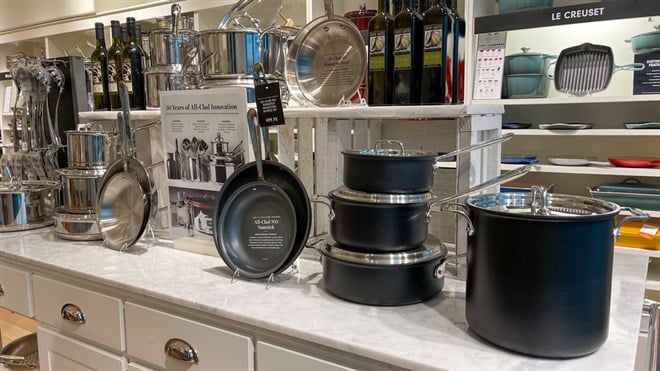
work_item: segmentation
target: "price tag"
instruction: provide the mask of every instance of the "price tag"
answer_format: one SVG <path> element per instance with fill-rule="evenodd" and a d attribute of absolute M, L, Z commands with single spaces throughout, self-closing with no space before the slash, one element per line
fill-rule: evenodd
<path fill-rule="evenodd" d="M 285 124 L 282 102 L 281 101 L 279 83 L 275 82 L 270 83 L 260 84 L 255 84 L 255 92 L 259 123 L 261 127 L 280 125 Z"/>
<path fill-rule="evenodd" d="M 640 230 L 639 235 L 641 237 L 651 240 L 653 240 L 658 233 L 660 229 L 659 227 L 652 225 L 644 223 Z"/>

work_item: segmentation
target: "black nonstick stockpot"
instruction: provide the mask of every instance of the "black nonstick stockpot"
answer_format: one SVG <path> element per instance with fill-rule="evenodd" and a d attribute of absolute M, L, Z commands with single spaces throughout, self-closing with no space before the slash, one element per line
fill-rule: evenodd
<path fill-rule="evenodd" d="M 621 208 L 613 203 L 585 197 L 547 193 L 542 187 L 534 186 L 531 193 L 503 193 L 482 195 L 469 199 L 466 203 L 475 231 L 468 239 L 468 257 L 466 307 L 466 319 L 471 329 L 486 340 L 509 350 L 539 357 L 564 358 L 581 356 L 594 352 L 604 343 L 608 334 L 614 241 L 620 225 L 629 220 L 650 218 L 636 211 L 615 226 L 615 219 Z"/>
<path fill-rule="evenodd" d="M 362 304 L 385 306 L 398 306 L 422 302 L 435 296 L 442 290 L 444 283 L 444 270 L 447 251 L 435 236 L 429 235 L 422 245 L 409 251 L 392 253 L 363 253 L 346 250 L 340 247 L 336 242 L 329 238 L 319 247 L 315 247 L 322 253 L 323 283 L 326 290 L 336 296 L 349 301 Z"/>

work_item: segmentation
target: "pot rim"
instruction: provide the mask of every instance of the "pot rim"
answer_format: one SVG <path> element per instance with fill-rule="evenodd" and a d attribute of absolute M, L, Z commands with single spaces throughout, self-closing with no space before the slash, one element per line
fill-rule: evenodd
<path fill-rule="evenodd" d="M 105 166 L 100 168 L 82 169 L 69 168 L 57 169 L 56 168 L 55 172 L 63 177 L 70 178 L 99 178 L 103 176 L 106 170 Z"/>
<path fill-rule="evenodd" d="M 212 29 L 201 31 L 198 32 L 198 37 L 202 37 L 206 35 L 213 34 L 232 34 L 236 33 L 253 34 L 259 35 L 259 30 L 257 29 L 244 28 L 242 29 Z"/>
<path fill-rule="evenodd" d="M 344 201 L 350 201 L 373 204 L 403 205 L 414 204 L 424 204 L 436 198 L 432 192 L 405 194 L 370 193 L 350 189 L 344 186 L 338 188 L 329 192 L 329 197 Z"/>
<path fill-rule="evenodd" d="M 96 212 L 84 213 L 70 213 L 66 211 L 64 207 L 60 206 L 54 210 L 53 214 L 53 218 L 62 222 L 73 223 L 92 223 L 96 224 Z"/>
<path fill-rule="evenodd" d="M 373 253 L 357 252 L 344 249 L 328 235 L 322 246 L 318 250 L 325 256 L 346 262 L 372 266 L 401 266 L 417 264 L 430 261 L 447 255 L 447 249 L 439 240 L 435 235 L 428 234 L 426 240 L 417 248 L 400 252 L 383 252 Z"/>
<path fill-rule="evenodd" d="M 503 192 L 505 193 L 491 193 L 469 198 L 465 203 L 469 208 L 504 216 L 545 220 L 549 219 L 571 221 L 610 217 L 615 216 L 621 211 L 621 207 L 615 203 L 593 198 L 574 195 L 547 193 L 545 207 L 537 211 L 532 210 L 533 193 Z"/>
<path fill-rule="evenodd" d="M 0 182 L 0 193 L 33 192 L 50 191 L 56 189 L 60 187 L 60 183 L 56 181 L 46 180 L 23 180 L 19 181 Z"/>
<path fill-rule="evenodd" d="M 434 161 L 440 155 L 436 152 L 414 150 L 406 150 L 402 151 L 398 149 L 348 149 L 342 151 L 342 155 L 346 155 L 360 157 L 384 159 L 397 160 L 403 159 L 416 160 L 430 160 Z"/>

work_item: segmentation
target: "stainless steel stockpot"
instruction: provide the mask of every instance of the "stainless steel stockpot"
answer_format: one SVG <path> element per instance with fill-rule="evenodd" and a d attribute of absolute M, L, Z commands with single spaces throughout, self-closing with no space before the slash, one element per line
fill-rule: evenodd
<path fill-rule="evenodd" d="M 74 169 L 68 168 L 66 169 L 58 169 L 57 172 L 60 176 L 63 190 L 63 205 L 65 210 L 70 213 L 93 213 L 96 211 L 97 199 L 97 192 L 99 188 L 100 182 L 106 170 L 104 169 Z"/>
<path fill-rule="evenodd" d="M 162 91 L 183 90 L 187 86 L 191 85 L 186 76 L 178 72 L 168 72 L 167 70 L 150 68 L 147 72 L 144 73 L 145 82 L 146 106 L 147 109 L 160 109 L 160 99 L 159 92 Z"/>
<path fill-rule="evenodd" d="M 209 61 L 201 65 L 202 79 L 228 78 L 241 78 L 252 79 L 253 65 L 260 60 L 260 49 L 258 44 L 259 34 L 257 30 L 248 29 L 236 30 L 229 30 L 216 29 L 198 32 L 198 43 L 201 60 L 205 60 L 209 57 Z"/>
<path fill-rule="evenodd" d="M 101 236 L 96 221 L 96 214 L 83 214 L 67 213 L 63 208 L 59 208 L 54 211 L 53 217 L 55 221 L 55 229 L 54 233 L 62 239 L 84 241 L 93 240 L 101 240 Z"/>
<path fill-rule="evenodd" d="M 0 232 L 7 232 L 25 230 L 44 227 L 53 224 L 52 216 L 53 210 L 57 202 L 57 190 L 59 185 L 56 181 L 37 181 L 5 182 L 0 183 Z"/>
<path fill-rule="evenodd" d="M 173 33 L 170 29 L 160 29 L 151 31 L 149 35 L 150 49 L 150 61 L 152 66 L 161 66 L 182 65 L 185 60 L 187 52 L 192 48 L 197 46 L 197 31 L 180 29 Z"/>
<path fill-rule="evenodd" d="M 69 168 L 92 169 L 107 166 L 117 158 L 118 152 L 118 136 L 113 132 L 91 131 L 66 131 L 68 150 L 67 148 L 68 164 Z"/>

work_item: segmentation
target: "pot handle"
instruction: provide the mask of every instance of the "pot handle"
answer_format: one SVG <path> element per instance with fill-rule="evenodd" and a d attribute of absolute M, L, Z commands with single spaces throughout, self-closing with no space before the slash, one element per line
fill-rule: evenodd
<path fill-rule="evenodd" d="M 619 65 L 615 65 L 613 69 L 613 72 L 621 71 L 625 70 L 640 71 L 644 70 L 646 66 L 644 63 L 631 63 L 633 64 Z"/>
<path fill-rule="evenodd" d="M 456 150 L 436 157 L 436 162 L 445 159 L 453 157 L 453 156 L 489 146 L 493 144 L 499 143 L 507 141 L 513 137 L 514 133 L 508 133 L 503 135 L 496 138 L 475 144 L 462 148 Z M 437 168 L 437 164 L 435 164 L 433 169 Z"/>
<path fill-rule="evenodd" d="M 180 4 L 176 3 L 171 6 L 171 30 L 172 34 L 177 34 L 178 32 L 178 25 L 181 11 L 181 7 Z"/>
<path fill-rule="evenodd" d="M 512 170 L 510 170 L 498 176 L 478 185 L 458 194 L 441 199 L 437 199 L 432 202 L 437 203 L 444 204 L 450 202 L 477 192 L 489 187 L 502 184 L 504 182 L 516 179 L 528 173 L 531 169 L 531 165 L 525 165 Z"/>
<path fill-rule="evenodd" d="M 324 8 L 326 12 L 326 17 L 327 15 L 328 19 L 332 19 L 334 15 L 334 7 L 333 0 L 324 0 Z"/>
<path fill-rule="evenodd" d="M 618 223 L 614 229 L 613 234 L 616 241 L 620 236 L 620 228 L 626 223 L 633 221 L 642 221 L 651 219 L 650 214 L 646 213 L 639 209 L 630 207 L 621 207 L 621 211 L 628 211 L 632 213 L 632 215 L 626 216 Z"/>
<path fill-rule="evenodd" d="M 396 140 L 387 139 L 385 140 L 377 140 L 374 145 L 374 151 L 380 149 L 382 149 L 382 145 L 385 144 L 394 144 L 398 146 L 402 154 L 406 153 L 405 152 L 404 144 L 400 141 Z"/>
<path fill-rule="evenodd" d="M 328 215 L 329 218 L 332 222 L 335 218 L 335 213 L 331 205 L 329 197 L 324 195 L 315 195 L 313 199 L 310 201 L 313 203 L 319 203 L 325 205 L 329 208 L 330 211 Z"/>
<path fill-rule="evenodd" d="M 226 29 L 227 24 L 231 21 L 234 16 L 234 14 L 242 9 L 247 5 L 253 1 L 251 0 L 239 0 L 239 1 L 235 3 L 233 7 L 227 12 L 217 27 L 217 29 Z"/>

